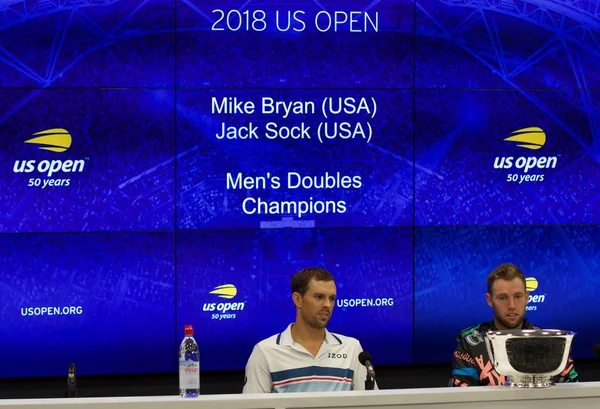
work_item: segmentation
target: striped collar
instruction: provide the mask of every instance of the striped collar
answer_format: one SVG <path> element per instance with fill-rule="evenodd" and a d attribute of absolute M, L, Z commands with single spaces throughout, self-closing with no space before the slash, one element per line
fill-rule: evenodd
<path fill-rule="evenodd" d="M 276 341 L 277 345 L 289 346 L 293 346 L 295 343 L 292 336 L 291 329 L 293 324 L 289 324 L 287 328 L 277 336 Z M 341 345 L 342 341 L 339 337 L 331 333 L 325 328 L 325 342 L 329 345 Z"/>

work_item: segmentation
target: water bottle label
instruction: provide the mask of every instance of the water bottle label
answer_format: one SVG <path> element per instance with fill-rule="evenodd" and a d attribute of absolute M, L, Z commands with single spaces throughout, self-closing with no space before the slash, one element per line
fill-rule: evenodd
<path fill-rule="evenodd" d="M 199 362 L 190 360 L 179 360 L 180 382 L 180 389 L 200 389 L 199 368 Z"/>

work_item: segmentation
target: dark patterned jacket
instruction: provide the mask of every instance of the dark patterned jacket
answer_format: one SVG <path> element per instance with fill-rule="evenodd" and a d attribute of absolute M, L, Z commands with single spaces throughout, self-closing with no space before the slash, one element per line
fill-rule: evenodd
<path fill-rule="evenodd" d="M 484 340 L 481 334 L 491 330 L 497 330 L 493 320 L 465 329 L 457 337 L 458 345 L 454 353 L 452 365 L 452 376 L 448 385 L 454 387 L 479 386 L 488 386 L 503 385 L 506 381 L 506 377 L 497 373 L 488 354 L 487 348 Z M 576 382 L 578 375 L 574 368 L 573 360 L 569 357 L 568 363 L 562 372 L 553 378 L 554 383 L 571 382 Z M 523 329 L 538 329 L 526 320 L 523 323 Z"/>

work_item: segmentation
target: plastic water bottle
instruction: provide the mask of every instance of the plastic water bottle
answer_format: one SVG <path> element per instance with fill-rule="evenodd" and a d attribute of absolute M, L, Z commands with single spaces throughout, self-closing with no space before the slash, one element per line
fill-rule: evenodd
<path fill-rule="evenodd" d="M 180 346 L 179 355 L 179 378 L 180 396 L 183 398 L 197 398 L 200 393 L 199 349 L 198 345 L 193 336 L 194 332 L 192 326 L 189 325 L 185 327 L 184 332 L 185 336 Z"/>

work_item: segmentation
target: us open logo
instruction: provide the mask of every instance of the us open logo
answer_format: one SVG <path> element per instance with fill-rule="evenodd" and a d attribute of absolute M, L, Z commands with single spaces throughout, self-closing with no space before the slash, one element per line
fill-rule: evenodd
<path fill-rule="evenodd" d="M 36 137 L 25 141 L 25 143 L 38 145 L 39 149 L 56 152 L 64 152 L 72 145 L 72 138 L 70 134 L 66 129 L 60 128 L 56 128 L 38 132 L 33 134 Z"/>
<path fill-rule="evenodd" d="M 547 173 L 540 170 L 555 169 L 558 162 L 558 156 L 537 156 L 530 154 L 517 157 L 515 156 L 501 156 L 495 157 L 493 164 L 494 169 L 511 169 L 512 173 L 508 174 L 506 178 L 507 182 L 515 182 L 518 184 L 525 182 L 543 182 Z M 511 136 L 504 138 L 505 141 L 527 151 L 535 151 L 539 150 L 545 146 L 547 141 L 546 134 L 541 127 L 529 127 L 516 130 L 512 132 Z"/>
<path fill-rule="evenodd" d="M 512 132 L 512 136 L 505 138 L 504 141 L 513 142 L 517 144 L 517 146 L 527 149 L 533 150 L 537 150 L 541 148 L 545 145 L 546 141 L 546 134 L 541 128 L 537 127 L 532 127 L 528 128 L 525 128 Z"/>
<path fill-rule="evenodd" d="M 539 304 L 543 304 L 545 302 L 546 294 L 531 294 L 538 289 L 539 284 L 537 279 L 533 277 L 527 277 L 526 280 L 526 290 L 530 293 L 528 299 L 528 303 L 526 309 L 528 311 L 536 311 Z"/>
<path fill-rule="evenodd" d="M 241 302 L 208 302 L 203 304 L 203 311 L 211 313 L 211 319 L 216 320 L 236 319 L 238 313 L 244 310 L 245 306 L 245 301 Z M 209 294 L 218 298 L 231 299 L 235 298 L 238 293 L 237 288 L 232 284 L 224 284 L 214 288 Z"/>
<path fill-rule="evenodd" d="M 65 128 L 53 128 L 42 131 L 33 134 L 34 138 L 27 139 L 23 143 L 31 145 L 39 150 L 50 152 L 51 158 L 41 160 L 29 158 L 16 160 L 13 165 L 13 173 L 18 173 L 29 174 L 36 177 L 29 178 L 27 182 L 28 187 L 39 187 L 43 189 L 50 187 L 67 187 L 71 185 L 71 179 L 64 176 L 75 173 L 82 173 L 86 167 L 87 162 L 89 158 L 81 159 L 66 159 L 61 155 L 70 148 L 73 142 L 71 134 Z"/>

